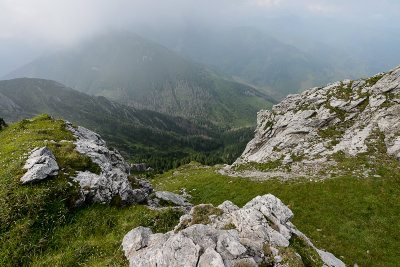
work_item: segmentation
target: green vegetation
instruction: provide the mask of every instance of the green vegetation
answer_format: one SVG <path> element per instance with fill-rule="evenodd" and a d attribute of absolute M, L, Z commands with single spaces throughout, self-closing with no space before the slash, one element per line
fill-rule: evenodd
<path fill-rule="evenodd" d="M 290 241 L 290 246 L 294 248 L 294 249 L 301 257 L 302 262 L 304 263 L 305 267 L 320 267 L 324 264 L 320 257 L 318 253 L 310 246 L 308 244 L 303 238 L 298 236 L 294 234 L 291 238 Z"/>
<path fill-rule="evenodd" d="M 16 79 L 0 82 L 0 92 L 24 109 L 18 112 L 11 110 L 1 110 L 0 115 L 9 121 L 24 119 L 45 112 L 56 117 L 61 117 L 74 123 L 88 128 L 100 134 L 107 141 L 108 145 L 114 147 L 120 151 L 126 159 L 135 162 L 144 162 L 159 172 L 180 166 L 194 160 L 204 164 L 213 165 L 219 163 L 232 163 L 243 151 L 247 143 L 253 136 L 253 127 L 231 129 L 227 127 L 219 127 L 205 120 L 193 122 L 186 119 L 166 115 L 151 111 L 139 110 L 110 101 L 102 97 L 93 97 L 65 87 L 52 81 L 37 79 Z"/>
<path fill-rule="evenodd" d="M 264 131 L 273 126 L 273 122 L 272 121 L 268 121 L 264 127 Z"/>
<path fill-rule="evenodd" d="M 177 224 L 181 213 L 172 210 L 158 211 L 152 211 L 140 206 L 123 208 L 100 205 L 87 206 L 77 209 L 72 207 L 79 195 L 79 187 L 69 177 L 73 176 L 77 170 L 99 172 L 99 167 L 88 158 L 81 155 L 73 150 L 74 146 L 71 142 L 59 142 L 63 140 L 72 141 L 73 137 L 70 132 L 66 131 L 64 122 L 60 120 L 54 120 L 47 115 L 42 115 L 30 120 L 25 120 L 7 127 L 0 132 L 0 266 L 41 266 L 45 265 L 62 266 L 74 266 L 83 264 L 100 266 L 109 265 L 125 266 L 126 262 L 120 247 L 123 236 L 131 229 L 140 225 L 147 226 L 158 232 L 165 232 L 172 229 Z M 62 171 L 56 176 L 39 183 L 22 185 L 18 179 L 24 174 L 22 168 L 30 150 L 44 145 L 48 146 L 53 152 Z"/>
<path fill-rule="evenodd" d="M 3 128 L 7 127 L 7 125 L 2 117 L 1 119 L 0 117 L 0 132 Z"/>
<path fill-rule="evenodd" d="M 207 205 L 198 206 L 193 209 L 192 217 L 193 217 L 191 224 L 191 225 L 198 224 L 206 224 L 211 223 L 211 221 L 209 217 L 211 215 L 215 215 L 219 216 L 223 214 L 223 211 L 211 205 L 205 204 Z"/>
<path fill-rule="evenodd" d="M 210 203 L 216 206 L 229 199 L 240 207 L 256 196 L 271 193 L 278 197 L 291 208 L 295 215 L 291 221 L 305 234 L 310 238 L 317 247 L 333 253 L 350 266 L 356 263 L 362 266 L 396 266 L 400 261 L 398 246 L 400 223 L 398 219 L 400 184 L 400 165 L 395 159 L 392 163 L 384 160 L 374 167 L 382 177 L 374 177 L 375 172 L 366 178 L 361 177 L 349 170 L 348 174 L 332 179 L 326 179 L 319 182 L 312 182 L 302 179 L 283 182 L 274 179 L 262 182 L 258 182 L 243 178 L 236 178 L 225 176 L 215 172 L 215 168 L 202 167 L 197 164 L 191 164 L 178 168 L 179 174 L 174 175 L 172 171 L 154 177 L 151 181 L 158 190 L 166 190 L 179 193 L 182 187 L 193 196 L 191 201 L 195 204 Z M 358 164 L 354 158 L 342 158 L 343 166 L 354 166 Z"/>
<path fill-rule="evenodd" d="M 372 78 L 365 79 L 367 86 L 372 86 L 376 84 L 386 73 L 382 73 L 382 74 L 371 77 Z"/>
<path fill-rule="evenodd" d="M 250 162 L 246 164 L 239 165 L 234 169 L 237 171 L 251 170 L 266 171 L 273 170 L 278 168 L 282 166 L 282 161 L 280 160 L 276 160 L 274 161 L 269 161 L 265 163 Z"/>
<path fill-rule="evenodd" d="M 281 248 L 279 249 L 281 254 L 282 254 L 282 262 L 283 264 L 287 264 L 292 267 L 304 267 L 305 265 L 300 257 L 297 256 L 296 251 L 292 246 L 290 246 L 286 248 Z"/>

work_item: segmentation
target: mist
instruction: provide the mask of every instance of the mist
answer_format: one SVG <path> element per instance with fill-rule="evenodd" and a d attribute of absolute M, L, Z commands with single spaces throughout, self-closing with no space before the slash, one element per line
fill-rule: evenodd
<path fill-rule="evenodd" d="M 1 0 L 0 5 L 0 56 L 2 60 L 0 64 L 0 77 L 17 67 L 30 61 L 34 58 L 47 53 L 68 47 L 102 33 L 114 30 L 126 30 L 134 32 L 173 48 L 178 45 L 171 40 L 177 40 L 186 32 L 201 30 L 205 36 L 210 31 L 224 30 L 236 27 L 253 27 L 263 31 L 289 44 L 296 45 L 305 50 L 313 50 L 308 43 L 316 42 L 344 51 L 349 54 L 361 58 L 372 57 L 368 64 L 380 60 L 372 71 L 383 68 L 393 67 L 400 63 L 400 37 L 400 22 L 397 14 L 400 9 L 400 2 L 395 0 L 377 1 L 370 0 L 366 1 L 276 0 L 220 0 L 216 1 L 172 0 L 168 1 L 90 0 L 83 1 L 73 0 L 60 0 L 56 1 L 44 0 L 33 1 L 23 0 Z"/>

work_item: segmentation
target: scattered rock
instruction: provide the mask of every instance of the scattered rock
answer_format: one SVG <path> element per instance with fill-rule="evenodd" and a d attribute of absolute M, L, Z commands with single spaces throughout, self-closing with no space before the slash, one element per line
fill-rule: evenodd
<path fill-rule="evenodd" d="M 23 168 L 28 170 L 20 179 L 21 183 L 35 182 L 40 181 L 47 178 L 47 177 L 57 175 L 59 170 L 59 167 L 56 161 L 55 157 L 49 148 L 47 146 L 40 148 L 36 148 L 32 151 Z"/>
<path fill-rule="evenodd" d="M 326 264 L 323 266 L 345 266 L 343 262 L 330 253 L 316 249 L 309 239 L 303 234 L 289 221 L 293 216 L 292 211 L 273 195 L 268 194 L 263 196 L 259 196 L 250 201 L 241 209 L 228 200 L 217 207 L 207 204 L 198 205 L 193 207 L 190 213 L 182 216 L 179 223 L 174 230 L 164 234 L 153 234 L 149 228 L 139 227 L 132 230 L 124 237 L 122 245 L 126 256 L 132 266 L 138 267 L 145 266 L 241 266 L 257 266 L 268 263 L 278 267 L 285 257 L 283 248 L 290 246 L 289 240 L 294 237 L 303 240 L 304 246 L 300 254 L 310 250 L 313 260 Z M 203 216 L 200 223 L 198 216 Z"/>
<path fill-rule="evenodd" d="M 170 202 L 178 206 L 191 206 L 191 203 L 184 197 L 180 195 L 167 191 L 157 191 L 156 193 L 155 191 L 155 196 L 159 199 L 165 201 Z"/>

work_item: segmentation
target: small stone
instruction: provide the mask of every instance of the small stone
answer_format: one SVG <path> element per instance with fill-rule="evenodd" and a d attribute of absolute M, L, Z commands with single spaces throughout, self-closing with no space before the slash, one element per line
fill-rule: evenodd
<path fill-rule="evenodd" d="M 158 191 L 155 193 L 157 198 L 167 201 L 169 201 L 179 206 L 191 206 L 191 204 L 187 199 L 180 195 L 172 193 L 173 192 L 163 191 Z"/>

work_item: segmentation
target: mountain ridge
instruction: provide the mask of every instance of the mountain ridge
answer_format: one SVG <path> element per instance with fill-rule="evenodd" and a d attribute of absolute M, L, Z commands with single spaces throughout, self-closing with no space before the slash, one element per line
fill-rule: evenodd
<path fill-rule="evenodd" d="M 11 80 L 0 81 L 0 116 L 10 122 L 29 118 L 43 113 L 47 113 L 55 117 L 60 117 L 100 133 L 110 146 L 117 148 L 125 157 L 138 162 L 145 162 L 158 171 L 169 169 L 182 163 L 187 163 L 195 159 L 202 162 L 211 164 L 227 162 L 232 162 L 239 154 L 250 137 L 252 132 L 251 128 L 241 128 L 230 130 L 230 128 L 223 128 L 206 121 L 194 122 L 184 118 L 163 114 L 147 110 L 140 110 L 109 100 L 104 97 L 91 96 L 64 86 L 57 82 L 48 80 L 31 78 L 20 78 Z M 239 144 L 236 138 L 240 139 Z"/>
<path fill-rule="evenodd" d="M 16 70 L 4 78 L 26 77 L 51 79 L 62 83 L 77 90 L 94 95 L 101 95 L 129 106 L 161 112 L 171 115 L 203 120 L 204 119 L 220 124 L 239 126 L 251 125 L 255 122 L 253 114 L 262 107 L 268 106 L 272 99 L 252 87 L 222 78 L 202 65 L 188 61 L 169 49 L 131 33 L 115 32 L 99 36 L 75 47 L 55 54 L 42 57 Z M 237 108 L 231 108 L 235 104 Z"/>

